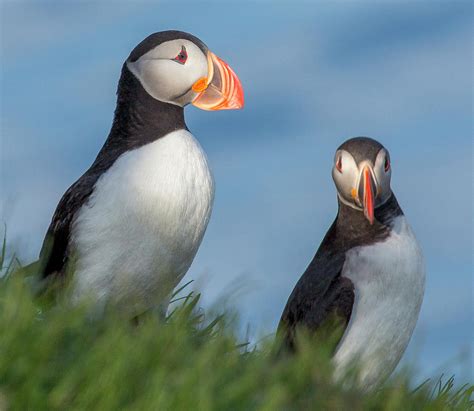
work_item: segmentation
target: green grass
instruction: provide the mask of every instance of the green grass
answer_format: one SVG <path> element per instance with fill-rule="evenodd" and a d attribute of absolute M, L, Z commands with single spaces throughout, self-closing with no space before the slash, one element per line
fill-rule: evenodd
<path fill-rule="evenodd" d="M 88 306 L 72 307 L 59 299 L 53 304 L 32 294 L 30 280 L 15 272 L 14 258 L 6 261 L 6 248 L 0 255 L 0 270 L 7 274 L 0 283 L 0 409 L 24 410 L 255 410 L 417 410 L 472 409 L 473 385 L 455 389 L 452 379 L 425 384 L 413 391 L 408 375 L 398 375 L 377 392 L 365 394 L 357 390 L 349 379 L 342 388 L 331 381 L 332 370 L 328 350 L 305 337 L 300 340 L 298 356 L 277 358 L 273 353 L 272 341 L 263 343 L 251 350 L 237 336 L 232 314 L 206 315 L 199 307 L 199 295 L 189 293 L 165 321 L 152 315 L 144 316 L 137 326 L 110 311 L 100 318 L 94 318 Z"/>

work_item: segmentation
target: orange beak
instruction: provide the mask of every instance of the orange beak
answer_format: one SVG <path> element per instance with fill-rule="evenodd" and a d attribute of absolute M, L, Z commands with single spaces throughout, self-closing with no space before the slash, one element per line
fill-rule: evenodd
<path fill-rule="evenodd" d="M 368 221 L 372 225 L 374 221 L 374 199 L 373 186 L 375 185 L 372 176 L 368 167 L 365 167 L 363 173 L 363 200 L 364 214 Z"/>
<path fill-rule="evenodd" d="M 213 53 L 208 50 L 208 77 L 197 80 L 191 88 L 198 93 L 192 104 L 201 109 L 210 111 L 232 109 L 241 109 L 244 105 L 244 96 L 241 82 L 230 66 Z"/>

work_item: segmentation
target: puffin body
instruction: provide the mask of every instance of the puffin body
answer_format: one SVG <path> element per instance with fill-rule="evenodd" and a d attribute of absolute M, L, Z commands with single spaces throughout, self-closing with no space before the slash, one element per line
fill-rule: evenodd
<path fill-rule="evenodd" d="M 337 187 L 339 208 L 337 217 L 328 231 L 312 261 L 296 285 L 283 312 L 278 331 L 286 346 L 291 350 L 295 349 L 296 330 L 301 326 L 316 334 L 327 326 L 342 325 L 343 332 L 334 352 L 335 376 L 338 380 L 356 364 L 360 386 L 364 389 L 371 390 L 385 380 L 394 370 L 407 346 L 416 324 L 424 293 L 425 271 L 422 252 L 410 227 L 390 187 L 391 167 L 388 151 L 377 141 L 368 138 L 359 137 L 347 141 L 339 147 L 334 161 L 333 177 Z"/>
<path fill-rule="evenodd" d="M 387 236 L 383 241 L 356 246 L 346 252 L 344 264 L 341 271 L 341 277 L 346 278 L 352 282 L 354 289 L 354 300 L 349 323 L 335 354 L 336 372 L 340 374 L 351 366 L 352 362 L 357 359 L 363 363 L 360 377 L 365 387 L 370 388 L 390 375 L 400 360 L 407 346 L 416 324 L 424 293 L 424 264 L 421 250 L 404 215 L 399 215 L 389 222 Z"/>
<path fill-rule="evenodd" d="M 105 304 L 112 302 L 135 314 L 157 307 L 166 310 L 171 292 L 189 268 L 201 242 L 210 217 L 214 195 L 213 177 L 205 154 L 198 142 L 188 130 L 184 120 L 184 106 L 190 103 L 205 110 L 216 110 L 242 108 L 243 96 L 240 82 L 229 66 L 208 50 L 200 40 L 189 34 L 176 31 L 154 33 L 141 42 L 132 52 L 123 67 L 117 93 L 117 105 L 110 134 L 93 164 L 66 192 L 57 206 L 40 254 L 40 270 L 43 277 L 64 277 L 71 270 L 73 297 L 76 301 L 88 295 Z"/>
<path fill-rule="evenodd" d="M 99 297 L 113 296 L 114 300 L 126 304 L 133 302 L 152 306 L 153 302 L 160 301 L 162 306 L 167 306 L 166 297 L 187 271 L 201 243 L 211 212 L 214 193 L 213 179 L 204 153 L 196 139 L 187 130 L 178 130 L 142 147 L 123 154 L 97 182 L 88 203 L 80 209 L 76 217 L 72 240 L 75 249 L 79 256 L 74 275 L 76 296 L 81 297 L 93 289 Z"/>

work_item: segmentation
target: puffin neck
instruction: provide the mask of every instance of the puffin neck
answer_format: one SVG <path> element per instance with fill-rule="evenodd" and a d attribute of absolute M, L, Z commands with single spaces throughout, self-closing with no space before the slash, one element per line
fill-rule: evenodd
<path fill-rule="evenodd" d="M 127 150 L 138 148 L 144 145 L 152 142 L 174 131 L 182 129 L 187 129 L 184 118 L 184 108 L 180 106 L 156 100 L 147 93 L 139 81 L 129 70 L 125 64 L 124 64 L 119 82 L 117 93 L 117 104 L 112 127 L 104 147 L 111 148 L 123 147 Z"/>
<path fill-rule="evenodd" d="M 383 204 L 374 210 L 375 223 L 371 226 L 369 222 L 365 217 L 363 211 L 354 208 L 344 203 L 338 198 L 338 205 L 339 207 L 336 221 L 338 226 L 351 236 L 358 236 L 362 231 L 367 233 L 371 232 L 375 233 L 388 230 L 391 228 L 391 224 L 394 218 L 403 214 L 394 194 L 392 193 L 391 197 Z"/>

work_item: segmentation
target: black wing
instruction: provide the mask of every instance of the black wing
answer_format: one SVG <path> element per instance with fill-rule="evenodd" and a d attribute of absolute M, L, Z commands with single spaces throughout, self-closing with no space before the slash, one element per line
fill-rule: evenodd
<path fill-rule="evenodd" d="M 279 335 L 288 348 L 294 348 L 297 327 L 305 327 L 311 332 L 318 333 L 330 319 L 335 319 L 345 329 L 350 319 L 354 302 L 354 287 L 350 279 L 342 276 L 342 271 L 347 251 L 355 247 L 382 241 L 389 235 L 391 222 L 394 217 L 403 214 L 393 193 L 386 203 L 375 210 L 375 224 L 369 225 L 363 214 L 356 210 L 339 202 L 339 210 L 336 219 L 328 231 L 311 263 L 298 282 L 290 296 L 281 318 L 278 330 Z"/>
<path fill-rule="evenodd" d="M 344 247 L 337 252 L 329 251 L 329 244 L 334 245 L 336 232 L 334 223 L 327 234 L 314 258 L 296 285 L 288 300 L 279 324 L 277 333 L 286 347 L 293 351 L 295 347 L 296 330 L 300 328 L 305 328 L 311 333 L 326 332 L 325 327 L 342 326 L 344 331 L 350 319 L 354 300 L 354 287 L 351 280 L 341 275 L 345 259 Z M 342 332 L 339 337 L 342 337 Z"/>
<path fill-rule="evenodd" d="M 87 172 L 68 189 L 61 199 L 56 209 L 44 240 L 40 254 L 40 275 L 44 278 L 52 274 L 63 274 L 68 257 L 69 243 L 73 222 L 78 211 L 87 201 L 99 176 L 95 173 Z"/>
<path fill-rule="evenodd" d="M 113 164 L 129 147 L 125 144 L 121 144 L 119 136 L 117 137 L 113 127 L 109 136 L 92 165 L 65 193 L 61 199 L 56 209 L 44 240 L 40 254 L 40 274 L 44 278 L 52 274 L 63 274 L 66 263 L 68 259 L 69 247 L 69 243 L 73 224 L 78 211 L 88 200 L 93 191 L 95 185 L 100 176 L 108 170 Z"/>

